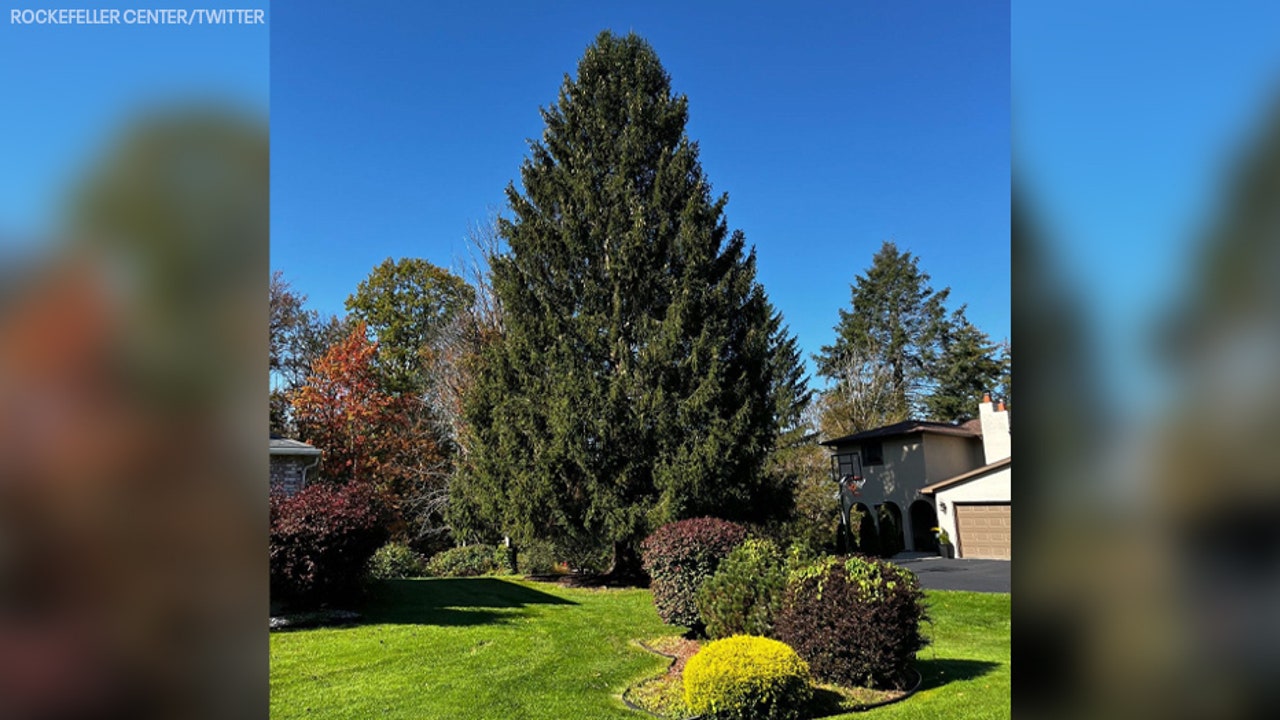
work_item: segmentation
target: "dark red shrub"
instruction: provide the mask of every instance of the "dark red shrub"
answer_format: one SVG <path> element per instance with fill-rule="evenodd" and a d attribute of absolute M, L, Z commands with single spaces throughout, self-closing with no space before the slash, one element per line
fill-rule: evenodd
<path fill-rule="evenodd" d="M 366 564 L 375 551 L 387 540 L 379 499 L 371 489 L 353 484 L 337 487 L 316 483 L 291 496 L 273 492 L 270 509 L 270 578 L 273 597 L 302 605 L 316 605 L 349 599 L 360 587 Z"/>
<path fill-rule="evenodd" d="M 908 672 L 918 650 L 929 642 L 921 633 L 920 624 L 927 619 L 924 597 L 914 573 L 885 561 L 857 557 L 826 559 L 792 572 L 781 611 L 776 620 L 776 637 L 791 646 L 810 666 L 815 678 L 844 685 L 902 689 L 908 681 Z"/>
<path fill-rule="evenodd" d="M 700 632 L 703 624 L 697 610 L 696 595 L 703 582 L 715 573 L 721 561 L 747 538 L 747 529 L 739 525 L 715 518 L 698 518 L 667 524 L 658 529 L 642 543 L 643 563 L 652 580 L 651 587 L 659 615 L 667 624 L 683 625 Z"/>

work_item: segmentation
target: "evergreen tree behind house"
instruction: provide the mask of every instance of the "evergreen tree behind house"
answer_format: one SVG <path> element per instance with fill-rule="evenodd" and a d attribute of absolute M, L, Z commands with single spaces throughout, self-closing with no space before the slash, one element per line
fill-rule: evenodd
<path fill-rule="evenodd" d="M 729 232 L 724 216 L 727 196 L 714 197 L 699 162 L 697 145 L 687 137 L 688 99 L 675 93 L 655 51 L 642 38 L 601 33 L 587 50 L 573 78 L 566 76 L 556 103 L 541 112 L 547 128 L 521 167 L 521 188 L 506 188 L 511 216 L 499 225 L 510 252 L 492 260 L 493 287 L 506 312 L 506 334 L 485 352 L 465 409 L 471 433 L 466 463 L 453 487 L 454 524 L 475 534 L 613 547 L 615 572 L 636 569 L 635 545 L 662 522 L 704 515 L 755 521 L 788 509 L 789 491 L 767 477 L 763 464 L 776 439 L 778 422 L 796 418 L 807 396 L 795 344 L 756 278 L 755 257 L 741 232 Z"/>
<path fill-rule="evenodd" d="M 984 394 L 997 387 L 1006 391 L 1010 383 L 1011 345 L 994 343 L 966 318 L 963 306 L 948 315 L 946 305 L 951 288 L 933 289 L 930 275 L 921 269 L 919 258 L 886 240 L 872 259 L 871 266 L 852 283 L 850 307 L 839 311 L 835 343 L 823 347 L 815 357 L 819 374 L 834 382 L 824 401 L 824 433 L 829 437 L 865 431 L 914 418 L 956 423 L 972 420 Z"/>

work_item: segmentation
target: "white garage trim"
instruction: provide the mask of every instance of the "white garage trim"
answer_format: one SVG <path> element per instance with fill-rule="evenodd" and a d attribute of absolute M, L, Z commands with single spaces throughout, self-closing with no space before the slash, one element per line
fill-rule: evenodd
<path fill-rule="evenodd" d="M 938 526 L 946 531 L 956 549 L 957 557 L 1011 558 L 1011 458 L 1005 458 L 985 466 L 922 488 L 921 495 L 933 495 L 938 513 Z M 962 508 L 976 506 L 1004 506 L 1006 510 L 998 511 L 994 521 L 988 517 L 978 523 L 970 522 L 961 528 L 959 514 Z M 975 521 L 972 510 L 964 510 L 969 516 L 967 520 Z M 965 533 L 975 533 L 966 538 Z"/>

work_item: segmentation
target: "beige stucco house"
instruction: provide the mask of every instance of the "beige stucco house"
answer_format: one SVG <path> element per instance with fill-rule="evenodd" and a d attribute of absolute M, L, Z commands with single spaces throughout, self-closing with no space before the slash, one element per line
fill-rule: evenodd
<path fill-rule="evenodd" d="M 921 421 L 908 421 L 822 442 L 831 452 L 833 475 L 841 481 L 842 511 L 846 520 L 854 507 L 867 516 L 862 529 L 897 538 L 899 546 L 906 551 L 933 552 L 938 550 L 933 527 L 946 529 L 959 557 L 1011 558 L 1011 449 L 1008 414 L 1002 405 L 994 409 L 989 397 L 979 406 L 980 418 L 961 425 Z"/>
<path fill-rule="evenodd" d="M 1001 405 L 995 408 L 988 399 L 980 406 L 983 446 L 983 465 L 950 478 L 928 485 L 921 489 L 921 494 L 933 497 L 937 510 L 938 526 L 947 530 L 955 545 L 957 557 L 1011 559 L 1011 437 L 1008 411 Z"/>

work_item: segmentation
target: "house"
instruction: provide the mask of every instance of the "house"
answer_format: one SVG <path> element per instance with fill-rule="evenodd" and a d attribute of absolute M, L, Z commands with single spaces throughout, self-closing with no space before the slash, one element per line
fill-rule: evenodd
<path fill-rule="evenodd" d="M 938 526 L 946 530 L 953 541 L 958 557 L 1011 559 L 1011 436 L 1009 414 L 1003 403 L 994 409 L 988 397 L 979 407 L 984 453 L 984 464 L 971 470 L 921 488 L 921 494 L 932 497 L 937 508 Z"/>
<path fill-rule="evenodd" d="M 306 484 L 308 471 L 316 469 L 320 461 L 321 450 L 304 442 L 280 437 L 272 436 L 270 440 L 270 486 L 273 492 L 278 489 L 291 495 L 302 489 Z"/>
<path fill-rule="evenodd" d="M 846 524 L 853 508 L 863 513 L 862 533 L 874 532 L 906 551 L 935 552 L 938 548 L 933 527 L 945 528 L 960 557 L 1011 558 L 1011 501 L 1010 496 L 1011 448 L 1008 415 L 1002 404 L 994 409 L 988 395 L 979 408 L 980 418 L 960 425 L 922 421 L 906 421 L 822 442 L 831 452 L 833 476 L 841 482 L 842 513 Z"/>

